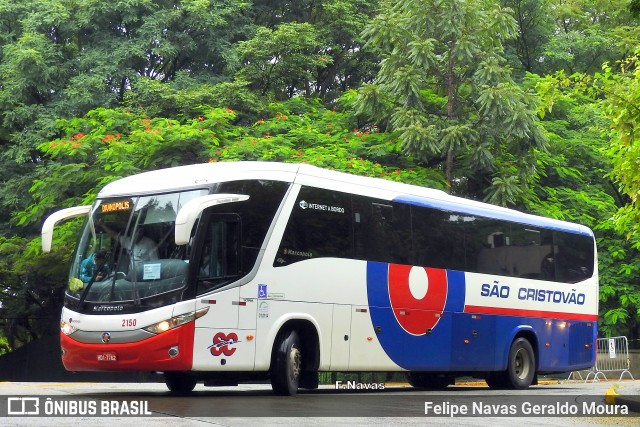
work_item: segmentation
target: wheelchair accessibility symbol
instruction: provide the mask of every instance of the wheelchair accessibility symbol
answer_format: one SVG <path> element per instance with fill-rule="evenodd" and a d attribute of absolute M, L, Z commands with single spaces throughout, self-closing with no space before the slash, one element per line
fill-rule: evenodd
<path fill-rule="evenodd" d="M 265 284 L 259 284 L 258 287 L 258 299 L 266 299 L 267 297 L 267 285 Z"/>

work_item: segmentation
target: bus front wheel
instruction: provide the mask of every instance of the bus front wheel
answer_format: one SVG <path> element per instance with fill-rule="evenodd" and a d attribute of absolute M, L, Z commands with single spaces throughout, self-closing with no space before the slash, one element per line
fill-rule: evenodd
<path fill-rule="evenodd" d="M 298 334 L 294 329 L 285 333 L 281 334 L 276 343 L 275 352 L 272 362 L 270 373 L 272 387 L 275 394 L 280 395 L 292 396 L 296 394 L 298 390 L 301 371 L 302 369 L 302 351 Z"/>
<path fill-rule="evenodd" d="M 175 394 L 186 394 L 192 392 L 197 382 L 196 378 L 186 373 L 182 372 L 165 372 L 164 375 L 165 383 L 170 391 Z"/>

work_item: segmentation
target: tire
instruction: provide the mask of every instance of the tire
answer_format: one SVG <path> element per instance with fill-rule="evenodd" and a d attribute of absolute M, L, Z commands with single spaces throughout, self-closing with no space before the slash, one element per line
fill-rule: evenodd
<path fill-rule="evenodd" d="M 271 382 L 273 391 L 276 395 L 289 396 L 293 396 L 297 394 L 302 368 L 302 351 L 298 334 L 296 331 L 290 331 L 280 335 L 280 337 L 277 341 L 270 371 Z"/>
<path fill-rule="evenodd" d="M 492 372 L 486 376 L 485 380 L 488 386 L 492 389 L 497 389 L 499 390 L 504 389 L 508 389 L 506 377 L 506 372 Z"/>
<path fill-rule="evenodd" d="M 512 344 L 510 349 L 507 369 L 506 373 L 507 387 L 518 390 L 527 389 L 532 383 L 535 377 L 536 371 L 536 359 L 535 354 L 531 345 L 527 339 L 521 337 L 516 339 Z"/>
<path fill-rule="evenodd" d="M 416 372 L 409 372 L 407 375 L 407 379 L 410 385 L 416 388 L 434 390 L 440 390 L 444 389 L 455 382 L 455 377 L 430 373 Z"/>
<path fill-rule="evenodd" d="M 187 394 L 192 392 L 197 382 L 196 378 L 186 373 L 182 372 L 165 372 L 164 376 L 166 385 L 169 390 L 174 394 Z"/>
<path fill-rule="evenodd" d="M 318 389 L 319 385 L 318 371 L 307 371 L 303 370 L 300 374 L 299 384 L 299 388 L 314 390 L 312 389 Z"/>
<path fill-rule="evenodd" d="M 513 389 L 520 390 L 527 389 L 533 382 L 535 378 L 536 363 L 535 354 L 531 345 L 527 339 L 521 337 L 513 341 L 510 348 L 508 359 L 507 370 L 499 372 L 492 372 L 487 375 L 485 380 L 491 389 Z"/>

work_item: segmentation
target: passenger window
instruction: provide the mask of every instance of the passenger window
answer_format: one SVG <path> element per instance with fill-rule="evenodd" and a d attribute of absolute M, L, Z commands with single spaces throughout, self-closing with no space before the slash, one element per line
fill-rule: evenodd
<path fill-rule="evenodd" d="M 245 273 L 249 272 L 254 266 L 266 236 L 276 213 L 289 187 L 288 183 L 276 181 L 260 180 L 249 180 L 245 181 L 234 181 L 217 184 L 213 192 L 218 193 L 245 194 L 250 196 L 249 200 L 239 204 L 220 205 L 216 208 L 216 212 L 225 212 L 236 213 L 241 217 L 243 226 L 241 237 L 242 245 L 241 249 L 242 261 L 242 268 Z"/>
<path fill-rule="evenodd" d="M 552 232 L 532 226 L 517 224 L 511 224 L 510 239 L 511 243 L 509 248 L 508 261 L 514 277 L 520 277 L 532 279 L 547 280 L 555 280 L 555 276 L 554 265 L 552 261 L 554 254 Z"/>
<path fill-rule="evenodd" d="M 455 213 L 419 207 L 412 207 L 412 224 L 414 243 L 415 265 L 464 271 L 466 267 L 465 238 L 465 222 L 471 221 L 473 217 Z"/>
<path fill-rule="evenodd" d="M 594 255 L 594 247 L 593 242 L 589 237 L 582 235 L 556 232 L 554 235 L 555 255 L 554 260 L 555 266 L 556 280 L 560 282 L 571 283 L 575 283 L 589 278 L 593 275 Z"/>
<path fill-rule="evenodd" d="M 352 257 L 353 236 L 351 222 L 351 196 L 344 193 L 308 187 L 303 187 L 300 191 L 288 223 L 273 266 L 284 266 L 297 262 L 320 257 L 330 257 L 347 258 Z"/>
<path fill-rule="evenodd" d="M 411 216 L 410 207 L 404 204 L 358 196 L 354 196 L 353 201 L 356 256 L 360 259 L 401 264 L 412 264 Z"/>
<path fill-rule="evenodd" d="M 472 272 L 509 276 L 512 274 L 511 266 L 508 262 L 508 253 L 511 244 L 509 232 L 509 224 L 505 222 L 489 218 L 467 215 L 465 216 L 470 219 L 466 224 L 466 233 L 467 237 L 466 254 L 467 265 L 466 270 Z"/>

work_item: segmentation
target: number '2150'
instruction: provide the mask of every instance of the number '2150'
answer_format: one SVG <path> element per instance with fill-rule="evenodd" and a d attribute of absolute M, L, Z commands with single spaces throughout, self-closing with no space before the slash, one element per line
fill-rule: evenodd
<path fill-rule="evenodd" d="M 136 321 L 135 317 L 134 319 L 122 319 L 122 327 L 135 327 L 137 322 Z"/>

